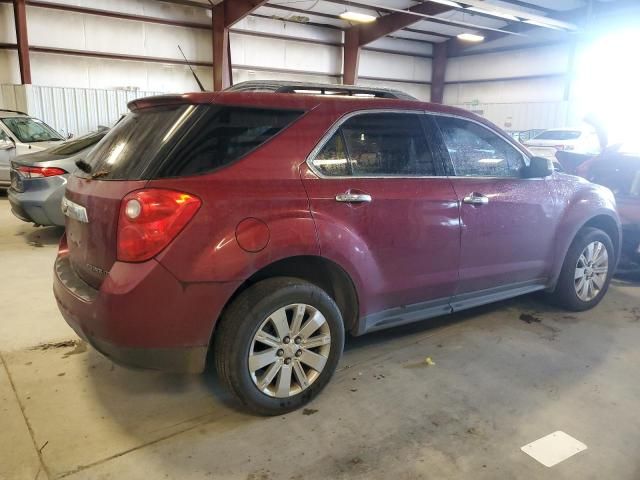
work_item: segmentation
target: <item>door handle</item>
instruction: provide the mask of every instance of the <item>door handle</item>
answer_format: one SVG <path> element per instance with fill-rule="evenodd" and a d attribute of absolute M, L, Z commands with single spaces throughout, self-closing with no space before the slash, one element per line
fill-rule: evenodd
<path fill-rule="evenodd" d="M 348 203 L 371 203 L 372 199 L 371 195 L 362 193 L 355 193 L 347 191 L 347 192 L 336 195 L 335 200 L 339 202 Z"/>
<path fill-rule="evenodd" d="M 477 192 L 473 192 L 464 197 L 463 203 L 472 205 L 476 206 L 487 205 L 489 202 L 489 198 Z"/>

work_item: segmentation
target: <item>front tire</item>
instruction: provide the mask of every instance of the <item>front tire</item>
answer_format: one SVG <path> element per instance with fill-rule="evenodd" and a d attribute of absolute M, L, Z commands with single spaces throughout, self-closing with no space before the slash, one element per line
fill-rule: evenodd
<path fill-rule="evenodd" d="M 610 237 L 602 230 L 591 227 L 585 227 L 578 234 L 571 245 L 566 255 L 557 285 L 552 295 L 553 300 L 561 306 L 572 311 L 584 311 L 595 307 L 602 299 L 606 293 L 615 269 L 616 254 Z"/>
<path fill-rule="evenodd" d="M 341 313 L 332 298 L 320 288 L 303 280 L 288 277 L 267 279 L 253 285 L 239 295 L 226 310 L 221 319 L 214 338 L 214 352 L 216 368 L 221 379 L 236 397 L 251 411 L 265 415 L 278 415 L 300 408 L 316 396 L 328 382 L 335 370 L 342 353 L 344 342 L 344 327 Z"/>

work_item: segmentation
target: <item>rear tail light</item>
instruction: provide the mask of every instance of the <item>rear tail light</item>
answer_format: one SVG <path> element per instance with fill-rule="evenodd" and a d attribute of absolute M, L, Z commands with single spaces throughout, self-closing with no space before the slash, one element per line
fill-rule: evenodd
<path fill-rule="evenodd" d="M 24 176 L 27 178 L 32 178 L 49 177 L 63 175 L 69 173 L 61 168 L 53 167 L 47 167 L 25 166 L 18 166 L 17 170 Z"/>
<path fill-rule="evenodd" d="M 65 232 L 60 239 L 59 243 L 58 254 L 58 255 L 67 254 L 69 250 L 66 232 Z"/>
<path fill-rule="evenodd" d="M 130 262 L 141 262 L 149 259 L 161 252 L 180 232 L 194 216 L 201 204 L 200 199 L 193 195 L 172 190 L 158 189 L 145 189 L 130 193 L 122 201 L 118 225 L 117 257 L 119 261 Z"/>

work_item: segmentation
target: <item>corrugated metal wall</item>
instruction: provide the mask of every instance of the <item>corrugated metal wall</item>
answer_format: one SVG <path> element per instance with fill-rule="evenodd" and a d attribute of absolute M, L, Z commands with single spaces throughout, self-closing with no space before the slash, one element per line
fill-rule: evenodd
<path fill-rule="evenodd" d="M 570 102 L 562 102 L 505 103 L 479 103 L 459 104 L 455 106 L 469 110 L 488 119 L 507 131 L 522 131 L 565 127 L 579 124 L 581 119 L 577 113 L 574 105 Z"/>
<path fill-rule="evenodd" d="M 99 125 L 110 126 L 117 121 L 120 116 L 128 111 L 127 103 L 132 100 L 143 97 L 160 94 L 160 92 L 109 90 L 78 88 L 59 88 L 32 86 L 29 98 L 29 113 L 34 116 L 40 118 L 60 132 L 66 135 L 70 133 L 80 135 L 96 129 Z"/>
<path fill-rule="evenodd" d="M 0 87 L 0 108 L 10 109 L 11 110 L 26 111 L 28 107 L 26 97 L 26 87 L 19 85 L 10 85 L 2 84 Z"/>
<path fill-rule="evenodd" d="M 128 102 L 137 98 L 161 94 L 161 92 L 155 92 L 74 88 L 66 88 L 33 86 L 1 85 L 0 107 L 27 111 L 31 115 L 41 119 L 64 135 L 72 134 L 76 136 L 95 130 L 99 125 L 111 126 L 120 116 L 128 111 L 127 106 Z"/>
<path fill-rule="evenodd" d="M 40 118 L 63 134 L 81 135 L 95 129 L 101 125 L 111 126 L 122 114 L 127 113 L 127 103 L 137 98 L 160 94 L 162 92 L 50 87 L 11 85 L 0 85 L 0 108 L 6 108 L 26 111 L 31 115 Z M 533 102 L 529 103 L 475 103 L 459 104 L 455 106 L 470 110 L 490 120 L 505 130 L 514 132 L 572 126 L 580 123 L 580 118 L 572 102 Z"/>

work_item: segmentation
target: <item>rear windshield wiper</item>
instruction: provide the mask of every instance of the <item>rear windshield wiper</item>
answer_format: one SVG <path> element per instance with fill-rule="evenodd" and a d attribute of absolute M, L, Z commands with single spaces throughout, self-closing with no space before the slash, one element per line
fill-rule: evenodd
<path fill-rule="evenodd" d="M 108 170 L 102 170 L 92 173 L 92 166 L 83 159 L 79 159 L 74 164 L 82 171 L 87 174 L 89 174 L 91 179 L 95 179 L 101 177 L 108 176 L 111 172 Z"/>
<path fill-rule="evenodd" d="M 92 169 L 91 165 L 87 163 L 84 159 L 80 159 L 75 162 L 75 164 L 79 169 L 85 173 L 90 174 L 92 170 Z"/>

